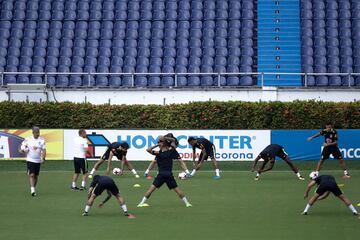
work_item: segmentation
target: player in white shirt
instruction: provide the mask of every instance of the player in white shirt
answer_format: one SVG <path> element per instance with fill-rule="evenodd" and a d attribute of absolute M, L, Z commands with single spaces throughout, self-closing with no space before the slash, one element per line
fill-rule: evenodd
<path fill-rule="evenodd" d="M 29 180 L 31 189 L 31 195 L 36 196 L 36 188 L 38 180 L 38 176 L 40 171 L 40 165 L 45 161 L 46 153 L 46 148 L 45 141 L 40 135 L 40 131 L 39 127 L 34 126 L 32 129 L 33 136 L 27 138 L 22 142 L 20 151 L 26 154 L 27 158 L 27 171 L 29 176 Z"/>
<path fill-rule="evenodd" d="M 80 129 L 78 133 L 80 135 L 76 137 L 75 136 L 73 144 L 74 148 L 74 166 L 75 172 L 73 176 L 72 181 L 71 189 L 76 190 L 82 190 L 86 189 L 86 180 L 88 173 L 88 165 L 86 159 L 86 154 L 88 150 L 88 144 L 86 136 L 86 132 L 84 129 Z M 77 180 L 81 171 L 82 171 L 83 174 L 81 186 L 79 189 L 76 185 Z"/>

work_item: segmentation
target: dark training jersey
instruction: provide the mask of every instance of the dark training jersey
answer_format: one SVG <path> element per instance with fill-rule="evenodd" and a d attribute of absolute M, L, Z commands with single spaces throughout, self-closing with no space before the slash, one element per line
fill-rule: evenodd
<path fill-rule="evenodd" d="M 152 154 L 156 156 L 155 160 L 157 161 L 158 168 L 159 174 L 163 174 L 170 175 L 172 174 L 173 162 L 173 160 L 180 159 L 182 158 L 180 157 L 179 153 L 173 148 L 163 152 L 161 151 L 152 151 Z"/>
<path fill-rule="evenodd" d="M 211 142 L 205 138 L 197 138 L 197 143 L 193 146 L 193 150 L 195 150 L 195 148 L 201 149 L 202 151 L 204 148 L 206 152 L 208 152 L 212 151 L 213 146 L 214 146 L 212 142 Z"/>
<path fill-rule="evenodd" d="M 324 184 L 324 185 L 331 184 L 336 184 L 336 181 L 334 177 L 330 175 L 320 175 L 322 176 L 318 176 L 314 181 L 319 185 Z"/>
<path fill-rule="evenodd" d="M 331 141 L 331 143 L 336 142 L 337 142 L 338 138 L 338 135 L 336 130 L 332 128 L 328 130 L 326 129 L 325 129 L 321 131 L 320 130 L 320 135 L 324 136 L 324 142 L 327 143 L 327 139 L 330 139 Z"/>
<path fill-rule="evenodd" d="M 94 189 L 93 191 L 96 196 L 99 196 L 105 190 L 106 190 L 110 191 L 113 195 L 117 195 L 119 192 L 119 191 L 113 179 L 107 176 L 94 176 L 94 178 L 90 185 L 90 187 L 93 187 Z"/>
<path fill-rule="evenodd" d="M 115 156 L 120 160 L 122 160 L 123 156 L 126 156 L 126 152 L 124 152 L 118 149 L 120 147 L 121 143 L 117 142 L 112 142 L 114 143 L 109 144 L 107 149 L 105 153 L 102 158 L 104 159 L 108 159 L 109 157 L 110 151 L 112 151 L 114 155 Z"/>
<path fill-rule="evenodd" d="M 284 159 L 287 155 L 284 150 L 282 146 L 277 144 L 269 144 L 260 154 L 260 156 L 263 158 L 275 158 L 276 156 L 281 158 Z"/>

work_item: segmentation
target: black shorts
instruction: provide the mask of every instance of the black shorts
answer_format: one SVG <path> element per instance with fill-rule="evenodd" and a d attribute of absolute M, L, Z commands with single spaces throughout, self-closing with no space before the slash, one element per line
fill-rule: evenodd
<path fill-rule="evenodd" d="M 82 170 L 83 175 L 84 174 L 88 172 L 88 164 L 85 158 L 78 158 L 74 157 L 74 165 L 75 173 L 79 174 Z"/>
<path fill-rule="evenodd" d="M 214 145 L 212 145 L 212 147 L 208 149 L 206 149 L 206 154 L 204 158 L 205 162 L 210 156 L 210 159 L 215 159 L 216 150 Z M 200 163 L 203 156 L 203 152 L 202 151 L 199 157 L 198 162 L 199 163 Z"/>
<path fill-rule="evenodd" d="M 320 184 L 316 191 L 317 194 L 322 195 L 328 191 L 332 192 L 335 196 L 339 196 L 343 194 L 342 192 L 336 183 L 333 183 L 329 184 Z"/>
<path fill-rule="evenodd" d="M 101 158 L 101 159 L 106 160 L 110 159 L 109 158 L 109 154 L 110 156 L 111 149 L 107 149 L 106 151 Z M 118 160 L 122 160 L 122 156 L 121 156 L 118 154 L 114 153 L 114 156 L 116 156 Z"/>
<path fill-rule="evenodd" d="M 39 175 L 41 163 L 36 163 L 27 161 L 27 173 L 30 174 L 35 174 L 37 176 Z"/>
<path fill-rule="evenodd" d="M 115 197 L 118 193 L 119 195 L 119 190 L 115 183 L 108 183 L 106 184 L 100 184 L 96 185 L 93 191 L 93 193 L 97 196 L 101 195 L 104 190 L 106 190 L 110 191 Z"/>
<path fill-rule="evenodd" d="M 330 155 L 334 155 L 332 156 L 336 159 L 342 159 L 342 156 L 340 150 L 337 146 L 327 146 L 329 147 L 324 147 L 321 154 L 321 159 L 325 160 L 328 159 L 329 159 Z"/>
<path fill-rule="evenodd" d="M 170 190 L 171 190 L 177 187 L 178 186 L 174 177 L 172 174 L 158 174 L 155 179 L 154 178 L 153 184 L 156 188 L 160 188 L 165 182 L 167 186 Z"/>

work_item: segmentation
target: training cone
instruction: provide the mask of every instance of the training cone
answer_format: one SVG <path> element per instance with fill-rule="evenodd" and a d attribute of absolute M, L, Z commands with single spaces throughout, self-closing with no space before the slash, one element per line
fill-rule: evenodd
<path fill-rule="evenodd" d="M 359 203 L 356 205 L 360 207 L 360 203 Z"/>
<path fill-rule="evenodd" d="M 344 184 L 338 184 L 338 187 L 344 187 Z"/>
<path fill-rule="evenodd" d="M 138 188 L 142 186 L 139 184 L 134 184 L 133 187 Z"/>

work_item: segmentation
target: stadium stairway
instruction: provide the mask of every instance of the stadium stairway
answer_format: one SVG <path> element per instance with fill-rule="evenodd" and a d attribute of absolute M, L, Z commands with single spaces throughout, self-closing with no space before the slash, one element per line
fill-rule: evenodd
<path fill-rule="evenodd" d="M 279 72 L 296 73 L 301 72 L 301 63 L 300 20 L 299 22 L 300 16 L 299 0 L 258 0 L 258 72 Z M 263 80 L 261 75 L 258 78 L 258 85 L 271 86 L 302 86 L 301 76 L 287 75 L 265 75 Z"/>

